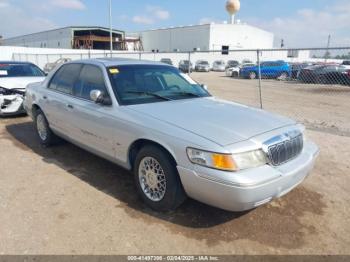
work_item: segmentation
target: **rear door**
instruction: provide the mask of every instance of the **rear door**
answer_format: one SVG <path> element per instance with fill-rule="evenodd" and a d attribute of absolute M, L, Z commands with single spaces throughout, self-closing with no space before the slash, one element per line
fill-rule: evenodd
<path fill-rule="evenodd" d="M 44 91 L 42 99 L 43 103 L 41 105 L 44 112 L 47 118 L 52 129 L 56 130 L 65 135 L 69 137 L 73 136 L 71 127 L 72 117 L 73 117 L 71 113 L 70 102 L 72 98 L 73 87 L 79 77 L 82 66 L 81 64 L 68 64 L 62 66 L 55 74 L 48 84 L 48 88 Z"/>

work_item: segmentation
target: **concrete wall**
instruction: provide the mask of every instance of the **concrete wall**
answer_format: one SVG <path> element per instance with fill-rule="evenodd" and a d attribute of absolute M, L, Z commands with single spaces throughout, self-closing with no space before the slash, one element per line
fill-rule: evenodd
<path fill-rule="evenodd" d="M 45 48 L 53 48 L 66 49 L 72 47 L 72 28 L 63 28 L 60 29 L 43 32 L 33 34 L 17 37 L 6 39 L 3 40 L 3 45 L 12 46 L 32 47 Z"/>

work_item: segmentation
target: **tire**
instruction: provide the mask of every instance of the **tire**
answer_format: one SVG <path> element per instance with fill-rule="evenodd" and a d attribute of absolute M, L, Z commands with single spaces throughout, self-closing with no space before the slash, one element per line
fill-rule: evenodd
<path fill-rule="evenodd" d="M 252 70 L 249 74 L 248 78 L 253 80 L 254 79 L 258 78 L 257 77 L 257 73 L 253 71 Z"/>
<path fill-rule="evenodd" d="M 289 77 L 289 74 L 287 72 L 283 72 L 279 75 L 278 79 L 285 80 Z"/>
<path fill-rule="evenodd" d="M 232 73 L 231 77 L 236 78 L 238 78 L 239 75 L 238 72 L 232 72 Z"/>
<path fill-rule="evenodd" d="M 186 200 L 186 195 L 183 188 L 174 162 L 166 151 L 156 146 L 150 145 L 142 148 L 137 155 L 134 164 L 134 177 L 138 193 L 142 199 L 148 206 L 157 211 L 169 211 L 174 210 L 182 204 Z"/>
<path fill-rule="evenodd" d="M 36 132 L 41 144 L 45 146 L 49 146 L 57 142 L 57 138 L 50 128 L 47 120 L 43 112 L 39 109 L 37 109 L 35 115 L 35 121 L 34 121 Z"/>

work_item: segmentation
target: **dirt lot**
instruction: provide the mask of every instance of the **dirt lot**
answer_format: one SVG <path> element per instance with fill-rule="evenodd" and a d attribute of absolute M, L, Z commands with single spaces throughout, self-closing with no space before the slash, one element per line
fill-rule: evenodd
<path fill-rule="evenodd" d="M 350 254 L 350 161 L 350 102 L 350 92 L 344 87 L 316 87 L 283 83 L 272 80 L 265 80 L 263 92 L 264 105 L 269 110 L 291 116 L 307 124 L 309 137 L 321 147 L 321 153 L 314 171 L 302 185 L 283 198 L 252 211 L 243 213 L 229 213 L 189 200 L 176 212 L 161 214 L 152 211 L 142 204 L 136 196 L 131 175 L 117 166 L 67 143 L 50 148 L 42 148 L 36 139 L 31 121 L 28 117 L 0 119 L 0 254 L 226 254 Z M 228 79 L 216 73 L 192 75 L 199 81 L 208 85 L 211 92 L 219 97 L 252 105 L 258 105 L 257 81 Z"/>

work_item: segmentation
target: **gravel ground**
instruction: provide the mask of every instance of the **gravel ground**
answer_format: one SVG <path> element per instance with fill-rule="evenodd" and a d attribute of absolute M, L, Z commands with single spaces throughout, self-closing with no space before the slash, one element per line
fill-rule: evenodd
<path fill-rule="evenodd" d="M 136 195 L 131 175 L 126 171 L 69 143 L 65 143 L 49 148 L 41 148 L 35 135 L 31 120 L 26 117 L 0 119 L 0 254 L 217 254 L 350 254 L 350 190 L 350 140 L 349 101 L 350 91 L 343 87 L 321 87 L 297 85 L 270 80 L 263 80 L 264 106 L 269 110 L 294 117 L 308 126 L 307 135 L 321 147 L 321 153 L 314 170 L 304 183 L 283 198 L 249 212 L 241 213 L 230 213 L 210 207 L 190 199 L 175 212 L 163 214 L 154 212 L 142 204 Z M 216 96 L 251 105 L 258 105 L 257 81 L 226 79 L 222 73 L 192 74 L 196 80 L 209 86 L 209 90 Z"/>

